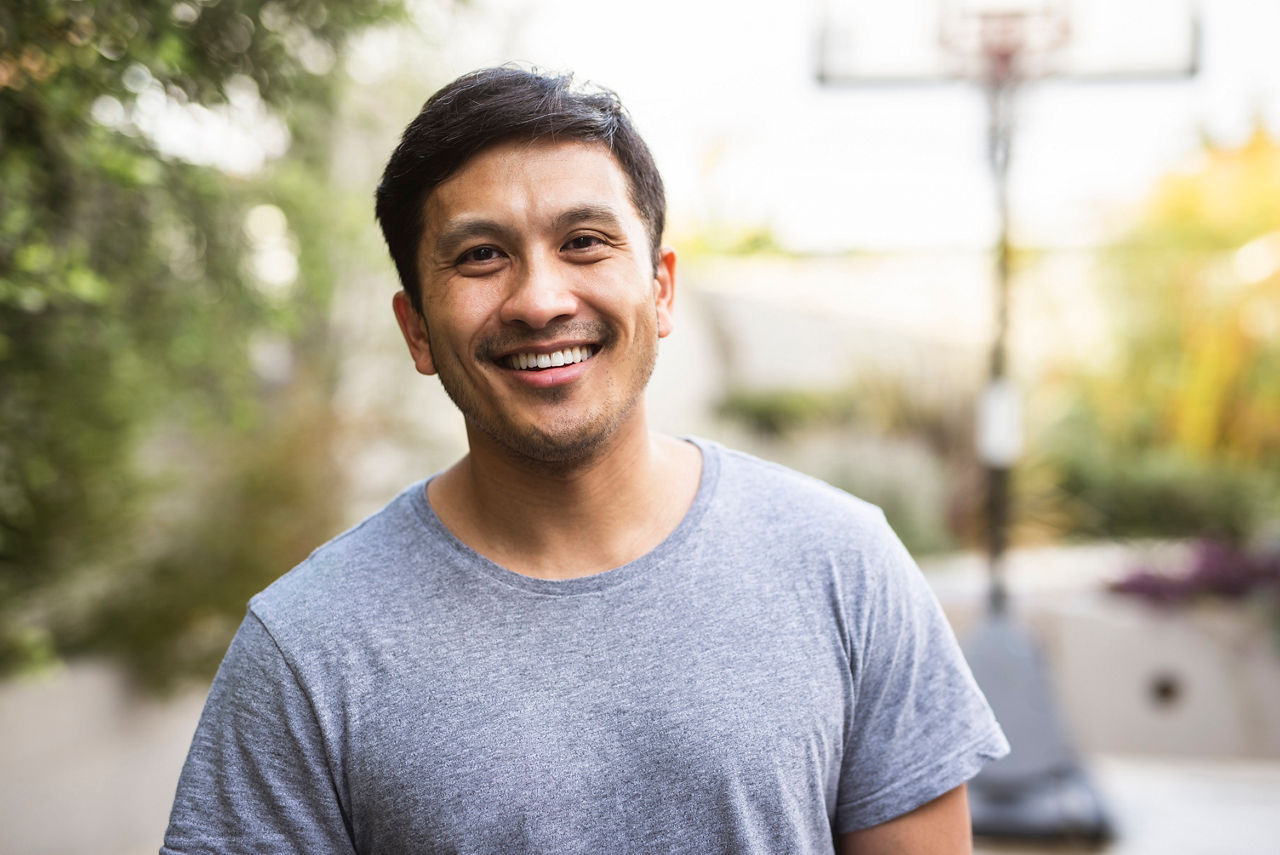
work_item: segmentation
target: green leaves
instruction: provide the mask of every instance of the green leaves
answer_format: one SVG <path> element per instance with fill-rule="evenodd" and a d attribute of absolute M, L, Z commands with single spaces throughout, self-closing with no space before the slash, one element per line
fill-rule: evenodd
<path fill-rule="evenodd" d="M 1077 522 L 1077 531 L 1106 536 L 1204 536 L 1246 540 L 1280 513 L 1280 379 L 1280 145 L 1260 127 L 1239 147 L 1208 146 L 1193 167 L 1168 176 L 1156 186 L 1128 237 L 1105 253 L 1109 301 L 1116 317 L 1116 356 L 1106 374 L 1081 374 L 1070 381 L 1074 415 L 1046 437 L 1068 498 L 1091 511 Z"/>
<path fill-rule="evenodd" d="M 71 650 L 113 650 L 157 684 L 211 664 L 208 654 L 161 653 L 196 643 L 220 652 L 248 597 L 333 531 L 335 491 L 314 481 L 332 477 L 326 306 L 330 288 L 328 258 L 337 248 L 320 215 L 337 63 L 346 36 L 366 24 L 401 14 L 394 0 L 331 4 L 301 0 L 27 0 L 0 8 L 0 323 L 0 671 L 33 667 Z M 289 220 L 282 264 L 298 269 L 288 288 L 264 289 L 244 227 L 247 212 L 267 201 L 284 211 L 313 211 Z M 285 355 L 305 342 L 312 362 L 290 376 L 264 377 L 254 369 L 249 343 L 265 336 L 280 343 Z M 236 141 L 262 149 L 229 175 L 216 166 Z M 279 161 L 263 140 L 280 139 L 289 126 L 292 147 Z"/>

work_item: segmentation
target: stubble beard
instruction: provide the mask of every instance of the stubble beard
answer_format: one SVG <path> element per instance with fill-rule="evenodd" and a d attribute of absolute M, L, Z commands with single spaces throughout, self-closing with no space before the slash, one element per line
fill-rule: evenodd
<path fill-rule="evenodd" d="M 611 412 L 608 405 L 598 405 L 580 417 L 566 412 L 547 425 L 521 425 L 484 405 L 476 391 L 452 365 L 437 364 L 437 373 L 445 392 L 464 416 L 469 432 L 478 431 L 516 462 L 554 470 L 560 470 L 583 464 L 595 457 L 633 413 L 642 398 L 656 364 L 658 339 L 655 324 L 647 330 L 638 330 L 637 343 L 644 343 L 649 351 L 636 362 L 619 407 Z M 557 387 L 534 392 L 553 405 L 568 399 L 573 392 L 570 388 Z M 606 402 L 616 400 L 617 382 L 611 377 L 603 393 Z M 616 343 L 616 336 L 609 335 L 601 352 Z"/>

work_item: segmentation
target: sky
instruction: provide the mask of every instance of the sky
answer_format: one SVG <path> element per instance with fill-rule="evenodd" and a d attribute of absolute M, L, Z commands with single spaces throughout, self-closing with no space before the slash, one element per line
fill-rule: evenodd
<path fill-rule="evenodd" d="M 584 4 L 560 0 L 476 0 L 447 13 L 433 0 L 418 0 L 415 29 L 372 33 L 357 43 L 347 66 L 359 77 L 407 86 L 406 66 L 418 70 L 424 88 L 480 66 L 516 60 L 564 71 L 618 91 L 650 144 L 668 185 L 673 234 L 768 227 L 786 248 L 806 252 L 984 247 L 991 244 L 996 227 L 986 149 L 986 106 L 979 86 L 942 80 L 911 86 L 822 86 L 817 78 L 819 36 L 829 6 L 878 11 L 873 32 L 915 38 L 922 57 L 933 35 L 919 36 L 920 1 L 740 0 L 654 0 Z M 1044 81 L 1026 85 L 1019 98 L 1010 198 L 1015 241 L 1046 247 L 1091 246 L 1116 233 L 1159 175 L 1192 167 L 1205 136 L 1227 146 L 1244 140 L 1257 116 L 1280 131 L 1280 63 L 1275 60 L 1274 35 L 1280 31 L 1280 0 L 1203 0 L 1201 71 L 1194 77 L 1144 83 Z M 1186 30 L 1180 0 L 1075 0 L 1077 30 L 1099 56 L 1121 63 Z M 1082 23 L 1101 9 L 1129 16 L 1089 29 Z"/>

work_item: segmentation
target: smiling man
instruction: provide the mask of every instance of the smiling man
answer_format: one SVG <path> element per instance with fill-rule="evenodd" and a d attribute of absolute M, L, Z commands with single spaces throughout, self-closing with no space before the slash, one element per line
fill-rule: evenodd
<path fill-rule="evenodd" d="M 876 509 L 829 486 L 706 441 L 657 435 L 647 425 L 643 395 L 662 339 L 672 331 L 676 262 L 661 242 L 666 201 L 653 159 L 612 92 L 574 88 L 569 79 L 502 67 L 466 75 L 435 94 L 405 132 L 377 191 L 377 213 L 403 285 L 392 305 L 416 369 L 439 379 L 465 420 L 470 452 L 452 467 L 410 487 L 378 514 L 330 543 L 255 598 L 216 678 L 182 775 L 163 852 L 432 853 L 963 853 L 971 848 L 964 782 L 1008 748 L 917 568 Z"/>

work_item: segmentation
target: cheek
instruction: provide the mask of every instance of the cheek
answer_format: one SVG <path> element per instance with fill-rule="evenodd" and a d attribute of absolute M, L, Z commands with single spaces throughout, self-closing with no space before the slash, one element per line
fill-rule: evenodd
<path fill-rule="evenodd" d="M 424 312 L 432 329 L 452 338 L 466 338 L 478 332 L 495 312 L 492 296 L 493 288 L 475 287 L 467 284 L 439 290 L 424 302 Z"/>

